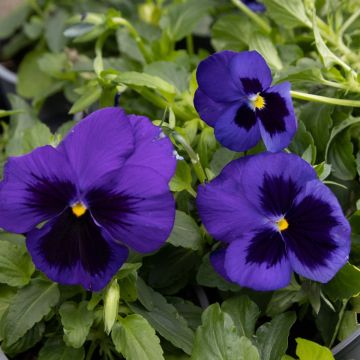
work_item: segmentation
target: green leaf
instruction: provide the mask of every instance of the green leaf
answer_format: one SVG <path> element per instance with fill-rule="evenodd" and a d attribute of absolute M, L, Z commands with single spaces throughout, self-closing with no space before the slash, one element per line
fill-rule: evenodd
<path fill-rule="evenodd" d="M 198 329 L 196 328 L 201 325 L 201 316 L 203 311 L 201 307 L 195 305 L 191 302 L 183 299 L 179 297 L 167 297 L 168 301 L 170 301 L 172 305 L 174 305 L 177 310 L 181 316 L 182 315 L 185 318 L 190 328 L 194 329 L 194 330 Z"/>
<path fill-rule="evenodd" d="M 300 156 L 304 157 L 304 155 L 309 148 L 311 151 L 311 155 L 310 159 L 306 159 L 306 160 L 310 160 L 309 163 L 314 163 L 316 160 L 316 148 L 314 142 L 314 140 L 310 132 L 306 130 L 305 126 L 303 122 L 299 122 L 298 125 L 298 129 L 293 140 L 289 146 L 290 150 Z"/>
<path fill-rule="evenodd" d="M 0 118 L 5 117 L 16 114 L 22 113 L 24 111 L 22 110 L 0 110 Z"/>
<path fill-rule="evenodd" d="M 238 332 L 241 336 L 245 336 L 250 338 L 254 335 L 255 331 L 255 325 L 260 313 L 258 306 L 245 295 L 241 296 L 236 296 L 229 299 L 223 302 L 221 306 L 222 310 L 231 316 L 234 323 L 237 328 Z"/>
<path fill-rule="evenodd" d="M 45 332 L 45 326 L 43 322 L 39 322 L 33 327 L 23 336 L 13 344 L 9 346 L 5 343 L 2 344 L 2 348 L 7 355 L 13 356 L 20 353 L 24 352 L 29 349 L 33 348 L 42 338 Z"/>
<path fill-rule="evenodd" d="M 0 287 L 0 321 L 11 303 L 16 294 L 16 289 L 8 286 L 6 285 L 1 284 Z"/>
<path fill-rule="evenodd" d="M 51 77 L 41 71 L 39 66 L 38 61 L 42 56 L 44 52 L 37 50 L 28 53 L 23 59 L 19 67 L 18 74 L 17 91 L 20 96 L 27 98 L 39 98 L 53 85 L 53 81 Z"/>
<path fill-rule="evenodd" d="M 188 165 L 186 161 L 177 161 L 176 168 L 176 172 L 170 182 L 170 187 L 171 191 L 178 192 L 189 189 L 193 190 L 192 189 L 191 182 L 192 184 L 192 179 L 190 166 Z"/>
<path fill-rule="evenodd" d="M 20 7 L 19 5 L 13 12 L 9 14 L 5 17 L 1 16 L 0 27 L 0 38 L 4 39 L 8 37 L 14 33 L 16 29 L 22 26 L 29 15 L 31 11 L 31 7 L 27 4 L 23 3 Z"/>
<path fill-rule="evenodd" d="M 45 316 L 51 311 L 51 308 L 57 304 L 60 296 L 57 284 L 47 281 L 39 279 L 34 279 L 26 286 L 19 290 L 9 307 L 7 312 L 1 320 L 1 334 L 5 341 L 7 346 L 12 345 Z"/>
<path fill-rule="evenodd" d="M 203 167 L 206 168 L 208 167 L 213 154 L 216 150 L 217 142 L 214 135 L 214 129 L 210 127 L 206 127 L 201 133 L 199 139 L 197 147 L 197 151 L 200 157 L 200 160 Z"/>
<path fill-rule="evenodd" d="M 69 112 L 70 114 L 74 114 L 78 112 L 82 111 L 86 109 L 100 98 L 102 91 L 101 87 L 97 84 L 91 84 L 91 86 L 87 86 L 83 95 L 78 98 L 71 108 Z"/>
<path fill-rule="evenodd" d="M 45 124 L 41 123 L 37 123 L 30 128 L 24 130 L 22 142 L 22 148 L 23 153 L 27 153 L 35 149 L 35 148 L 49 144 L 52 140 L 53 136 L 49 128 Z"/>
<path fill-rule="evenodd" d="M 61 305 L 59 312 L 64 330 L 64 342 L 69 346 L 76 348 L 80 348 L 84 343 L 94 320 L 94 313 L 87 309 L 87 302 L 83 301 L 81 303 L 77 304 L 73 302 L 66 302 Z"/>
<path fill-rule="evenodd" d="M 222 169 L 231 161 L 235 158 L 237 154 L 234 152 L 226 148 L 222 147 L 221 147 L 215 151 L 211 160 L 210 165 L 209 164 L 210 169 L 215 176 L 219 175 Z"/>
<path fill-rule="evenodd" d="M 192 32 L 196 25 L 202 17 L 206 15 L 213 5 L 213 1 L 209 0 L 197 0 L 196 2 L 192 1 L 188 1 L 184 3 L 170 5 L 167 9 L 167 11 L 160 21 L 160 26 L 163 30 L 167 32 L 168 36 L 175 42 L 183 38 Z"/>
<path fill-rule="evenodd" d="M 141 73 L 133 71 L 123 72 L 116 76 L 116 81 L 128 86 L 145 87 L 157 90 L 160 92 L 171 95 L 176 95 L 176 90 L 173 85 L 157 76 L 150 75 L 145 73 Z"/>
<path fill-rule="evenodd" d="M 64 33 L 67 19 L 68 21 L 69 14 L 61 8 L 58 8 L 47 18 L 45 28 L 46 26 L 45 38 L 48 46 L 50 50 L 54 53 L 58 53 L 63 50 L 66 44 L 67 40 L 63 33 Z"/>
<path fill-rule="evenodd" d="M 119 28 L 116 33 L 116 38 L 119 50 L 122 54 L 132 59 L 141 63 L 145 63 L 145 60 L 143 55 L 139 49 L 135 40 L 130 35 L 128 30 L 123 28 Z"/>
<path fill-rule="evenodd" d="M 148 64 L 144 68 L 144 72 L 153 76 L 156 76 L 162 79 L 175 86 L 179 93 L 181 93 L 187 90 L 190 76 L 186 69 L 182 66 L 173 62 L 163 61 L 159 61 Z"/>
<path fill-rule="evenodd" d="M 0 282 L 5 283 L 11 286 L 23 286 L 29 283 L 31 276 L 34 272 L 35 268 L 27 251 L 25 246 L 21 246 L 4 241 L 0 241 Z"/>
<path fill-rule="evenodd" d="M 289 332 L 296 319 L 296 314 L 292 312 L 288 312 L 279 315 L 272 319 L 272 321 L 264 324 L 257 329 L 256 336 L 256 343 L 259 350 L 261 356 L 261 360 L 277 360 L 281 358 L 285 353 L 287 349 Z"/>
<path fill-rule="evenodd" d="M 204 312 L 202 316 L 202 325 L 197 329 L 195 339 L 191 360 L 207 360 L 211 359 L 224 360 L 260 360 L 259 353 L 255 346 L 253 346 L 250 340 L 245 337 L 240 337 L 232 319 L 226 312 L 221 311 L 219 304 L 215 303 L 208 307 Z"/>
<path fill-rule="evenodd" d="M 202 263 L 199 268 L 196 279 L 199 285 L 210 287 L 215 287 L 223 291 L 235 291 L 233 292 L 241 291 L 239 285 L 233 284 L 228 282 L 217 273 L 214 269 L 210 262 L 209 256 L 207 255 L 203 257 Z"/>
<path fill-rule="evenodd" d="M 164 297 L 150 288 L 139 278 L 138 281 L 138 292 L 140 301 L 144 307 L 132 304 L 127 304 L 134 312 L 143 316 L 159 334 L 169 341 L 175 346 L 181 349 L 187 354 L 191 354 L 194 337 L 194 332 L 189 328 L 185 319 L 179 314 L 174 306 L 168 303 Z"/>
<path fill-rule="evenodd" d="M 212 32 L 211 41 L 214 47 L 217 51 L 228 50 L 241 51 L 247 49 L 249 41 L 252 35 L 253 29 L 253 24 L 249 21 L 247 17 L 241 14 L 232 14 L 223 16 L 218 20 L 217 20 L 212 28 Z"/>
<path fill-rule="evenodd" d="M 265 59 L 269 66 L 273 69 L 278 71 L 282 69 L 283 65 L 276 48 L 273 42 L 269 36 L 264 35 L 260 33 L 254 32 L 249 40 L 249 49 L 258 51 Z"/>
<path fill-rule="evenodd" d="M 360 269 L 357 267 L 348 263 L 335 275 L 335 276 L 331 281 L 324 286 L 324 290 L 331 300 L 334 301 L 342 299 L 349 299 L 360 294 Z"/>
<path fill-rule="evenodd" d="M 175 223 L 173 229 L 167 242 L 175 246 L 179 246 L 185 248 L 195 250 L 200 250 L 203 246 L 203 242 L 198 225 L 196 223 L 192 217 L 181 211 L 177 210 L 176 212 Z"/>
<path fill-rule="evenodd" d="M 328 348 L 319 345 L 311 341 L 300 338 L 296 338 L 297 346 L 296 350 L 296 354 L 299 358 L 299 360 L 334 360 L 334 358 L 331 352 Z"/>
<path fill-rule="evenodd" d="M 42 348 L 39 353 L 38 360 L 83 360 L 85 357 L 84 348 L 76 349 L 71 347 L 67 347 L 64 343 L 61 337 L 52 337 L 47 340 L 45 344 Z"/>
<path fill-rule="evenodd" d="M 267 14 L 280 26 L 287 28 L 293 28 L 299 26 L 305 26 L 309 28 L 312 28 L 312 23 L 306 14 L 304 4 L 302 0 L 263 0 L 264 3 L 267 9 Z"/>
<path fill-rule="evenodd" d="M 357 313 L 354 311 L 349 310 L 344 312 L 337 337 L 340 341 L 342 341 L 346 339 L 359 328 L 359 325 L 357 321 Z"/>
<path fill-rule="evenodd" d="M 119 318 L 118 322 L 114 325 L 112 332 L 112 339 L 116 349 L 120 353 L 128 360 L 160 360 L 164 359 L 162 350 L 159 338 L 156 336 L 155 331 L 150 325 L 146 319 L 136 313 L 132 315 L 129 315 L 124 318 Z"/>
<path fill-rule="evenodd" d="M 324 159 L 325 153 L 327 145 L 330 135 L 330 129 L 332 125 L 332 120 L 331 116 L 335 107 L 325 104 L 309 103 L 301 107 L 299 117 L 299 122 L 301 121 L 306 125 L 306 130 L 310 132 L 316 145 L 317 152 L 317 156 L 322 162 Z"/>

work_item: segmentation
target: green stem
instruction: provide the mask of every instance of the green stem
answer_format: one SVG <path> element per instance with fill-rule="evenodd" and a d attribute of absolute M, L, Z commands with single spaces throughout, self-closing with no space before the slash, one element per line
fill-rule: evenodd
<path fill-rule="evenodd" d="M 356 107 L 360 107 L 360 100 L 355 100 L 339 99 L 328 97 L 317 95 L 305 93 L 297 91 L 290 91 L 292 98 L 308 101 L 323 103 L 327 104 L 343 106 Z"/>
<path fill-rule="evenodd" d="M 339 312 L 339 319 L 337 323 L 331 340 L 328 347 L 331 348 L 336 339 L 343 317 L 348 301 L 349 300 L 343 300 L 343 304 Z"/>
<path fill-rule="evenodd" d="M 346 31 L 360 15 L 360 9 L 358 9 L 353 15 L 348 18 L 342 26 L 339 31 L 339 35 L 342 36 Z"/>
<path fill-rule="evenodd" d="M 137 31 L 131 23 L 125 19 L 120 17 L 116 17 L 111 20 L 116 24 L 125 26 L 128 29 L 130 34 L 138 45 L 139 49 L 144 57 L 146 62 L 148 63 L 152 61 L 152 57 L 149 53 L 144 44 L 140 36 Z"/>
<path fill-rule="evenodd" d="M 186 36 L 187 52 L 188 50 L 189 55 L 193 55 L 194 53 L 194 49 L 193 38 L 191 34 L 190 34 Z"/>
<path fill-rule="evenodd" d="M 87 353 L 86 358 L 85 360 L 91 360 L 94 352 L 96 348 L 96 344 L 93 340 L 93 342 L 91 342 L 91 344 Z"/>
<path fill-rule="evenodd" d="M 247 6 L 240 0 L 231 0 L 232 3 L 253 21 L 267 34 L 271 34 L 271 27 L 259 16 L 255 13 Z"/>
<path fill-rule="evenodd" d="M 193 116 L 177 106 L 176 104 L 170 104 L 165 100 L 153 92 L 145 88 L 140 88 L 142 89 L 135 90 L 146 99 L 156 106 L 160 108 L 165 109 L 170 106 L 174 112 L 177 118 L 178 118 L 184 121 L 190 120 Z"/>
<path fill-rule="evenodd" d="M 193 190 L 195 189 L 189 188 L 185 189 L 187 190 L 189 194 L 195 198 L 197 197 L 197 195 L 195 191 Z"/>
<path fill-rule="evenodd" d="M 195 172 L 197 176 L 199 181 L 202 183 L 204 183 L 206 179 L 206 175 L 203 168 L 202 167 L 199 156 L 186 141 L 181 135 L 174 131 L 171 134 L 175 141 L 183 146 L 184 150 L 186 151 L 190 158 Z"/>

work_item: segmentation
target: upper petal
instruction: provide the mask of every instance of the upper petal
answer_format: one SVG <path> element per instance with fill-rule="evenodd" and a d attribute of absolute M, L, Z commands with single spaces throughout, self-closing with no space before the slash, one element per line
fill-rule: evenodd
<path fill-rule="evenodd" d="M 145 253 L 159 249 L 166 241 L 173 227 L 175 215 L 175 203 L 166 180 L 151 168 L 127 165 L 120 170 L 108 175 L 94 188 L 88 192 L 86 199 L 92 214 L 97 223 L 104 227 L 115 240 L 127 245 L 137 251 Z"/>
<path fill-rule="evenodd" d="M 229 64 L 232 80 L 237 84 L 238 81 L 243 82 L 242 87 L 244 93 L 250 95 L 265 90 L 270 87 L 272 80 L 271 70 L 262 56 L 256 51 L 245 51 L 238 53 L 232 57 Z"/>
<path fill-rule="evenodd" d="M 287 286 L 291 279 L 291 267 L 286 255 L 285 245 L 279 233 L 274 231 L 270 228 L 263 227 L 254 232 L 248 233 L 242 238 L 230 244 L 226 250 L 225 261 L 225 267 L 226 273 L 230 279 L 240 285 L 261 291 L 275 290 Z"/>
<path fill-rule="evenodd" d="M 128 249 L 123 246 L 112 241 L 107 233 L 95 224 L 88 211 L 85 215 L 77 218 L 73 215 L 69 209 L 58 217 L 50 221 L 40 229 L 35 229 L 28 234 L 26 241 L 27 247 L 37 268 L 42 271 L 52 280 L 65 285 L 73 285 L 80 284 L 86 289 L 94 291 L 98 291 L 105 287 L 126 260 L 128 255 Z"/>
<path fill-rule="evenodd" d="M 351 230 L 349 225 L 336 198 L 328 188 L 320 180 L 314 180 L 307 183 L 303 191 L 300 192 L 296 198 L 293 206 L 286 216 L 289 226 L 283 233 L 287 246 L 290 261 L 294 271 L 307 278 L 321 282 L 328 282 L 345 263 L 347 262 L 350 250 L 350 236 Z"/>
<path fill-rule="evenodd" d="M 269 151 L 276 152 L 283 149 L 289 145 L 297 130 L 297 123 L 291 96 L 290 91 L 291 85 L 288 81 L 280 84 L 276 85 L 265 91 L 262 95 L 265 100 L 265 108 L 256 111 L 258 119 L 259 118 L 259 122 L 261 134 L 266 147 Z"/>
<path fill-rule="evenodd" d="M 22 156 L 9 158 L 4 169 L 4 179 L 1 183 L 0 188 L 0 227 L 10 231 L 20 233 L 27 232 L 43 221 L 55 216 L 64 210 L 71 202 L 77 194 L 76 186 L 74 177 L 65 157 L 54 148 L 50 146 L 46 146 L 35 149 L 33 152 Z"/>
<path fill-rule="evenodd" d="M 175 172 L 176 166 L 176 159 L 174 155 L 174 148 L 169 138 L 162 132 L 161 128 L 152 124 L 152 123 L 147 117 L 134 115 L 129 115 L 128 118 L 132 127 L 135 141 L 133 154 L 126 160 L 126 165 L 143 166 L 148 167 L 154 170 L 164 177 L 166 181 L 169 181 Z"/>
<path fill-rule="evenodd" d="M 131 125 L 124 111 L 118 108 L 105 108 L 94 112 L 77 124 L 58 146 L 59 151 L 62 151 L 66 155 L 75 175 L 77 177 L 80 189 L 84 190 L 90 187 L 103 175 L 121 167 L 134 150 L 134 137 Z"/>
<path fill-rule="evenodd" d="M 229 67 L 231 61 L 238 53 L 231 51 L 221 51 L 210 56 L 199 63 L 196 74 L 199 87 L 208 97 L 217 102 L 230 102 L 241 98 L 243 95 L 240 83 L 238 78 L 233 78 Z"/>
<path fill-rule="evenodd" d="M 245 197 L 267 216 L 281 216 L 291 205 L 300 189 L 310 180 L 317 179 L 317 175 L 312 166 L 298 156 L 293 154 L 283 153 L 263 153 L 252 156 L 242 171 L 242 186 Z"/>
<path fill-rule="evenodd" d="M 243 0 L 243 1 L 252 11 L 257 12 L 263 12 L 267 9 L 266 8 L 263 4 L 258 2 L 255 0 Z"/>
<path fill-rule="evenodd" d="M 260 131 L 256 119 L 254 111 L 249 108 L 247 104 L 244 103 L 239 105 L 234 105 L 227 109 L 219 118 L 215 125 L 215 137 L 222 145 L 234 151 L 245 151 L 256 145 L 260 139 Z"/>

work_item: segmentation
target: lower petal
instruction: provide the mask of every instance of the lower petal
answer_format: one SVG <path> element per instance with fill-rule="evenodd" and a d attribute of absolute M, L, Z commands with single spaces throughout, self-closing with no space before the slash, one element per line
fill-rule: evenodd
<path fill-rule="evenodd" d="M 245 104 L 242 105 L 232 106 L 219 118 L 215 125 L 215 136 L 222 145 L 234 151 L 245 151 L 255 146 L 260 141 L 260 131 L 255 117 L 255 113 Z"/>
<path fill-rule="evenodd" d="M 315 180 L 307 183 L 305 188 L 295 199 L 293 208 L 288 212 L 287 219 L 289 226 L 287 230 L 283 232 L 284 238 L 286 242 L 290 261 L 294 271 L 301 275 L 310 279 L 324 283 L 329 281 L 343 265 L 347 262 L 350 250 L 350 226 L 344 215 L 340 206 L 336 198 L 328 188 L 318 180 Z"/>
<path fill-rule="evenodd" d="M 121 170 L 113 173 L 101 181 L 102 185 L 90 191 L 86 196 L 86 200 L 97 223 L 107 230 L 114 239 L 142 253 L 152 252 L 160 248 L 166 241 L 173 227 L 175 215 L 175 203 L 166 180 L 152 169 L 140 166 L 124 166 Z"/>
<path fill-rule="evenodd" d="M 261 135 L 266 147 L 270 151 L 275 152 L 280 151 L 289 145 L 297 129 L 297 123 L 290 93 L 290 83 L 285 82 L 272 87 L 262 94 L 265 101 L 265 107 L 261 110 L 257 110 L 257 115 L 260 120 L 260 127 Z"/>
<path fill-rule="evenodd" d="M 247 234 L 241 239 L 231 243 L 226 250 L 225 261 L 225 269 L 228 276 L 232 281 L 242 286 L 251 288 L 255 290 L 264 291 L 275 290 L 287 286 L 291 279 L 291 267 L 286 255 L 285 246 L 280 234 L 270 229 L 265 228 L 259 231 Z"/>
<path fill-rule="evenodd" d="M 112 241 L 105 231 L 96 225 L 88 212 L 84 215 L 78 218 L 73 215 L 71 210 L 67 210 L 57 218 L 52 220 L 46 224 L 40 229 L 35 229 L 28 234 L 26 241 L 27 246 L 36 267 L 43 272 L 52 280 L 65 285 L 72 285 L 79 284 L 89 290 L 98 291 L 105 287 L 126 260 L 128 255 L 128 250 L 127 248 Z"/>

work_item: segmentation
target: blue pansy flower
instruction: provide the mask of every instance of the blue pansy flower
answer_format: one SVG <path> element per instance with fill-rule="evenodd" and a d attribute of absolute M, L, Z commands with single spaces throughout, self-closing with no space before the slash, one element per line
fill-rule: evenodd
<path fill-rule="evenodd" d="M 195 94 L 194 105 L 200 116 L 206 123 L 215 128 L 215 136 L 222 145 L 234 151 L 245 151 L 256 145 L 261 137 L 267 149 L 272 152 L 277 152 L 288 146 L 296 131 L 297 124 L 290 92 L 291 86 L 289 82 L 284 82 L 271 87 L 272 77 L 270 69 L 261 55 L 255 51 L 246 51 L 238 53 L 231 51 L 223 51 L 210 56 L 199 64 L 197 71 L 198 88 Z"/>
<path fill-rule="evenodd" d="M 242 0 L 243 3 L 249 7 L 252 11 L 257 12 L 264 12 L 266 10 L 265 6 L 261 3 L 260 3 L 255 0 Z"/>
<path fill-rule="evenodd" d="M 164 244 L 173 226 L 175 211 L 175 202 L 167 184 L 175 172 L 176 160 L 173 154 L 173 147 L 169 139 L 161 135 L 161 130 L 144 117 L 125 114 L 120 108 L 106 108 L 93 113 L 80 122 L 57 147 L 43 146 L 26 155 L 9 158 L 4 170 L 4 178 L 0 185 L 0 226 L 8 231 L 26 234 L 26 244 L 35 265 L 51 279 L 62 284 L 80 284 L 87 289 L 98 291 L 106 285 L 128 257 L 128 247 L 140 253 L 148 253 L 156 250 Z"/>
<path fill-rule="evenodd" d="M 211 261 L 216 271 L 229 280 L 242 286 L 260 290 L 274 290 L 288 285 L 293 271 L 304 277 L 324 283 L 328 282 L 347 261 L 350 249 L 350 227 L 335 196 L 317 177 L 316 173 L 309 164 L 296 155 L 283 153 L 265 153 L 234 160 L 225 167 L 219 176 L 207 184 L 199 187 L 197 202 L 198 211 L 205 227 L 214 238 L 222 242 L 223 246 L 212 254 Z"/>

